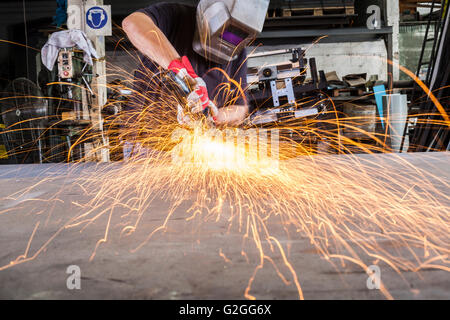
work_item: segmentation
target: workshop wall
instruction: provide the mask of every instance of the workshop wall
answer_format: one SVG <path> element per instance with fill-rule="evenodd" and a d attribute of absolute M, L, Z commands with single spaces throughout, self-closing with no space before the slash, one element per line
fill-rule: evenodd
<path fill-rule="evenodd" d="M 327 72 L 336 71 L 340 77 L 353 73 L 366 73 L 369 75 L 378 75 L 381 80 L 388 80 L 387 67 L 387 61 L 388 55 L 386 46 L 383 40 L 378 41 L 360 42 L 320 43 L 312 45 L 310 43 L 304 44 L 293 43 L 290 45 L 274 46 L 258 48 L 257 52 L 298 47 L 307 48 L 306 58 L 316 57 L 318 69 Z M 393 43 L 392 54 L 395 62 L 398 63 L 399 59 L 399 44 L 398 40 L 399 28 L 399 5 L 398 1 L 375 0 L 358 0 L 358 4 L 355 8 L 358 16 L 354 26 L 361 27 L 365 27 L 368 16 L 366 10 L 369 5 L 378 5 L 381 9 L 381 17 L 385 26 L 393 26 Z M 258 66 L 277 63 L 290 59 L 289 55 L 285 56 L 277 56 L 249 60 L 249 66 Z M 398 68 L 394 68 L 394 80 L 398 80 L 400 75 Z"/>
<path fill-rule="evenodd" d="M 340 78 L 351 73 L 366 73 L 369 75 L 379 75 L 379 79 L 387 79 L 387 67 L 385 60 L 387 57 L 386 47 L 383 40 L 374 42 L 344 43 L 320 43 L 312 45 L 308 44 L 285 46 L 264 47 L 257 50 L 259 52 L 298 47 L 307 48 L 306 58 L 316 58 L 317 68 L 326 72 L 336 71 Z M 260 67 L 264 65 L 276 64 L 290 59 L 291 55 L 282 55 L 260 58 L 251 58 L 248 63 L 249 67 Z M 249 52 L 254 50 L 250 47 Z"/>

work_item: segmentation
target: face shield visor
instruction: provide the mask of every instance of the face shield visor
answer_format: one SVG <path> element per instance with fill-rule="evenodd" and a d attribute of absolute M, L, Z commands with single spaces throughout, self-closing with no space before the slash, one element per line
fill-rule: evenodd
<path fill-rule="evenodd" d="M 211 61 L 221 64 L 227 63 L 235 59 L 256 37 L 262 31 L 269 4 L 269 0 L 201 0 L 198 5 L 197 10 L 197 30 L 194 38 L 193 49 L 199 54 Z"/>

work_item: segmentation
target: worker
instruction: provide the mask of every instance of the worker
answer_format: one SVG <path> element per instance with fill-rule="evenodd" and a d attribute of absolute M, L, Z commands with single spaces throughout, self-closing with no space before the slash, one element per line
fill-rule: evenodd
<path fill-rule="evenodd" d="M 181 78 L 187 76 L 195 80 L 195 94 L 191 95 L 203 109 L 213 105 L 219 107 L 218 113 L 213 118 L 217 125 L 239 125 L 248 114 L 249 110 L 245 97 L 241 89 L 246 89 L 247 58 L 245 49 L 256 37 L 262 29 L 270 0 L 200 0 L 196 8 L 188 5 L 175 3 L 158 3 L 133 13 L 124 19 L 122 25 L 124 30 L 131 42 L 139 51 L 143 55 L 141 68 L 136 72 L 135 76 L 138 84 L 147 81 L 151 73 L 156 73 L 159 66 L 166 70 L 171 70 Z M 232 106 L 229 97 L 234 97 Z M 137 91 L 146 90 L 138 86 Z M 231 89 L 235 95 L 229 95 Z M 223 87 L 230 88 L 227 92 Z"/>

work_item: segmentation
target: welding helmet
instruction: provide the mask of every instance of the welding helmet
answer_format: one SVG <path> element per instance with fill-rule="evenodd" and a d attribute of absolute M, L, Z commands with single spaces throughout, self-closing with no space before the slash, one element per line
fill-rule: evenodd
<path fill-rule="evenodd" d="M 197 9 L 197 29 L 194 38 L 193 47 L 194 51 L 211 61 L 220 64 L 224 64 L 236 59 L 239 54 L 255 39 L 258 34 L 262 31 L 270 0 L 200 0 Z"/>

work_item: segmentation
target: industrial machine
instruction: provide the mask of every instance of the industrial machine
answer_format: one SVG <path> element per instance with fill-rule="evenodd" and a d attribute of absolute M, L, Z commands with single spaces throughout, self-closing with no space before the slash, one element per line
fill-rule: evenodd
<path fill-rule="evenodd" d="M 309 59 L 309 67 L 311 78 L 307 81 L 306 77 L 307 71 L 307 59 L 304 58 L 304 50 L 300 49 L 291 49 L 287 50 L 268 52 L 258 55 L 254 55 L 251 57 L 265 57 L 279 54 L 292 53 L 292 59 L 287 63 L 264 66 L 258 69 L 254 68 L 251 69 L 247 78 L 248 83 L 251 84 L 249 92 L 249 101 L 254 111 L 247 124 L 250 125 L 261 125 L 268 124 L 283 123 L 302 118 L 311 116 L 315 116 L 324 111 L 325 105 L 319 102 L 324 98 L 320 91 L 327 89 L 327 82 L 323 71 L 318 72 L 314 58 Z"/>
<path fill-rule="evenodd" d="M 17 163 L 35 163 L 76 161 L 86 158 L 86 143 L 90 142 L 89 137 L 96 134 L 92 129 L 90 109 L 94 95 L 90 85 L 93 77 L 91 68 L 83 59 L 83 52 L 74 48 L 63 48 L 59 50 L 56 60 L 55 67 L 51 71 L 40 65 L 37 77 L 37 83 L 25 78 L 19 78 L 12 81 L 4 91 L 0 103 L 1 120 L 3 124 L 2 141 L 1 145 L 5 146 L 7 156 L 10 162 Z M 77 143 L 82 136 L 83 143 Z"/>
<path fill-rule="evenodd" d="M 48 101 L 43 96 L 42 92 L 36 84 L 25 78 L 19 78 L 10 82 L 3 94 L 0 105 L 0 113 L 4 128 L 2 136 L 7 152 L 7 157 L 16 163 L 42 163 L 44 160 L 44 155 L 46 147 L 45 136 L 45 130 L 47 126 L 48 114 Z"/>
<path fill-rule="evenodd" d="M 39 74 L 39 84 L 45 96 L 54 98 L 49 99 L 49 118 L 47 124 L 48 128 L 47 135 L 49 149 L 46 155 L 46 161 L 52 162 L 73 161 L 84 159 L 87 152 L 90 147 L 85 143 L 90 143 L 89 136 L 95 134 L 91 129 L 92 124 L 90 111 L 94 94 L 91 88 L 92 75 L 92 67 L 83 61 L 83 52 L 74 48 L 64 48 L 59 51 L 57 62 L 57 67 L 50 71 L 43 67 Z M 83 136 L 83 143 L 76 142 Z M 89 135 L 85 134 L 89 131 Z"/>
<path fill-rule="evenodd" d="M 247 80 L 250 86 L 248 94 L 249 103 L 252 113 L 245 123 L 245 127 L 278 128 L 284 133 L 285 138 L 296 143 L 304 143 L 317 146 L 318 138 L 314 133 L 320 124 L 320 119 L 325 118 L 327 114 L 327 96 L 323 93 L 327 88 L 327 81 L 323 71 L 317 71 L 316 62 L 314 58 L 308 60 L 304 58 L 305 52 L 302 48 L 273 51 L 250 55 L 249 59 L 290 54 L 292 58 L 286 62 L 270 65 L 266 65 L 259 68 L 250 68 Z M 309 72 L 311 78 L 306 78 Z"/>

